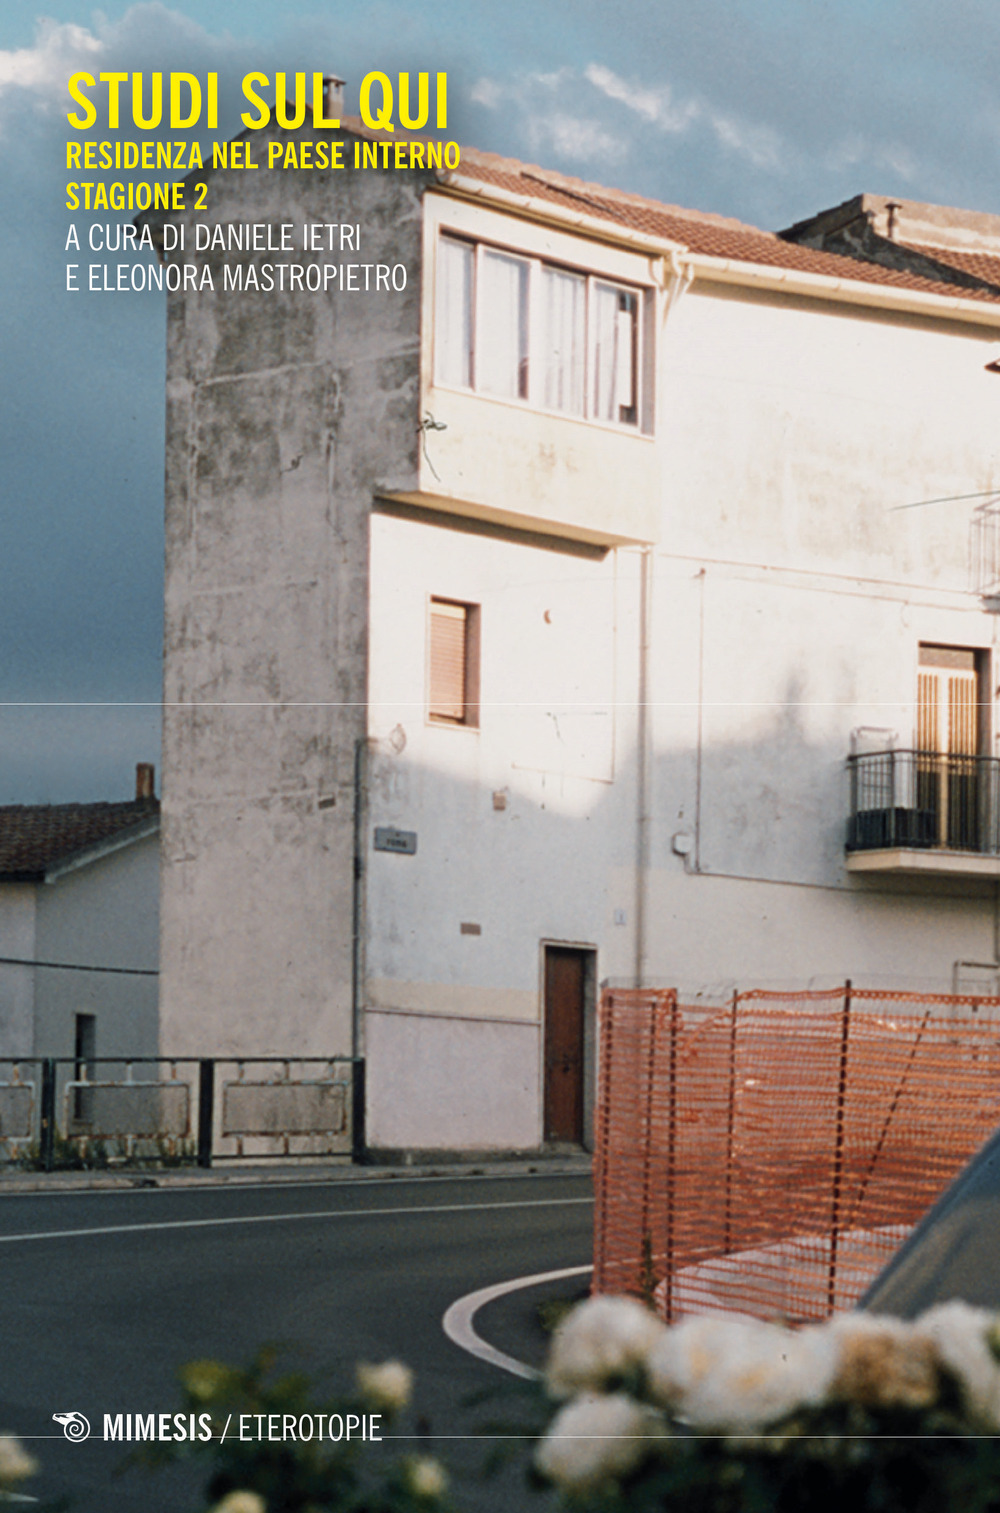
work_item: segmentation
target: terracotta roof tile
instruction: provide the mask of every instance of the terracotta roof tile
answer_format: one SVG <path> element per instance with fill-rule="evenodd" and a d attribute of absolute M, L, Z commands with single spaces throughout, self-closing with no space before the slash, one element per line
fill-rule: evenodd
<path fill-rule="evenodd" d="M 983 286 L 962 287 L 907 271 L 797 244 L 733 219 L 686 209 L 566 176 L 529 164 L 473 149 L 464 149 L 456 174 L 516 195 L 527 196 L 590 215 L 658 239 L 681 243 L 690 253 L 955 298 L 1000 302 L 1000 257 L 920 247 L 920 252 L 983 279 Z"/>
<path fill-rule="evenodd" d="M 18 805 L 0 807 L 0 880 L 43 880 L 46 870 L 55 864 L 125 832 L 159 813 L 159 802 L 155 798 L 123 802 L 30 806 Z"/>
<path fill-rule="evenodd" d="M 908 238 L 900 244 L 922 256 L 993 286 L 1000 297 L 1000 251 L 995 255 L 979 251 L 971 252 L 928 244 L 923 244 Z"/>

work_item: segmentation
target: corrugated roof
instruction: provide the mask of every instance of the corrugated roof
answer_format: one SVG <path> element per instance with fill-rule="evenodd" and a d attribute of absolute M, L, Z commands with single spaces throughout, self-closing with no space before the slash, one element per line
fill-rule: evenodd
<path fill-rule="evenodd" d="M 20 805 L 0 807 L 0 880 L 41 881 L 52 866 L 117 837 L 125 837 L 128 831 L 159 815 L 159 802 L 155 798 L 121 802 L 30 806 Z"/>
<path fill-rule="evenodd" d="M 803 246 L 734 219 L 691 210 L 566 176 L 540 167 L 473 149 L 463 149 L 457 175 L 513 195 L 526 196 L 569 210 L 575 210 L 658 239 L 679 243 L 693 254 L 956 298 L 1000 303 L 1000 257 L 926 247 L 913 250 L 983 279 L 981 286 L 965 287 L 836 253 Z"/>

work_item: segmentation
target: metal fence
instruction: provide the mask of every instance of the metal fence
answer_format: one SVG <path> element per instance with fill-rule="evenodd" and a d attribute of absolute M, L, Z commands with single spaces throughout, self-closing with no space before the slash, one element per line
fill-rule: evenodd
<path fill-rule="evenodd" d="M 90 1058 L 0 1058 L 0 1161 L 42 1169 L 142 1164 L 211 1166 L 217 1160 L 339 1156 L 363 1159 L 365 1139 L 365 1066 L 361 1058 L 265 1057 L 257 1058 Z"/>
<path fill-rule="evenodd" d="M 991 757 L 906 750 L 889 750 L 849 756 L 850 808 L 846 849 L 857 851 L 892 848 L 919 849 L 938 848 L 994 855 L 1000 853 L 1000 760 Z"/>
<path fill-rule="evenodd" d="M 595 1291 L 644 1294 L 670 1319 L 685 1313 L 724 1310 L 808 1320 L 852 1305 L 910 1229 L 983 1141 L 1000 1126 L 1000 999 L 852 991 L 849 984 L 826 993 L 739 993 L 723 1011 L 680 1004 L 675 992 L 606 991 L 601 1006 L 599 1092 L 595 1152 Z"/>

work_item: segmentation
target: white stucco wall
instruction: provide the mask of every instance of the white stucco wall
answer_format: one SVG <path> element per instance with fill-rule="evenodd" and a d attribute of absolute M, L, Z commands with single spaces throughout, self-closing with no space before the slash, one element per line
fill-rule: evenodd
<path fill-rule="evenodd" d="M 713 1001 L 739 987 L 828 985 L 849 976 L 860 985 L 951 991 L 956 962 L 993 960 L 996 889 L 991 880 L 849 875 L 844 849 L 848 796 L 845 762 L 856 727 L 883 727 L 911 746 L 920 642 L 994 650 L 996 622 L 969 587 L 970 503 L 898 507 L 992 488 L 999 473 L 994 421 L 1000 386 L 984 369 L 996 342 L 983 328 L 698 285 L 674 306 L 660 346 L 656 466 L 650 623 L 644 978 Z M 417 856 L 369 855 L 366 983 L 373 1144 L 533 1144 L 540 1130 L 541 946 L 546 939 L 593 943 L 601 979 L 634 981 L 639 913 L 639 551 L 624 546 L 590 563 L 509 540 L 378 514 L 372 524 L 370 821 L 418 832 Z M 462 473 L 468 495 L 550 529 L 569 496 L 540 487 L 532 457 L 537 438 L 558 449 L 563 420 L 531 414 L 501 460 L 496 403 L 465 394 L 461 418 Z M 478 730 L 436 728 L 425 719 L 426 614 L 431 594 L 482 605 L 481 721 Z M 536 1102 L 514 1078 L 501 1140 L 495 1120 L 494 1026 L 533 1025 Z M 579 527 L 609 508 L 628 535 L 636 476 L 626 465 L 616 494 L 598 469 L 575 480 Z M 595 733 L 610 705 L 613 761 Z M 453 441 L 431 439 L 444 476 Z M 565 732 L 586 727 L 587 758 Z M 461 920 L 482 924 L 482 935 L 461 935 Z M 567 712 L 577 699 L 590 705 L 586 719 Z"/>
<path fill-rule="evenodd" d="M 157 836 L 151 836 L 58 877 L 53 883 L 35 885 L 37 914 L 36 947 L 38 960 L 87 965 L 157 969 L 159 934 L 159 845 Z M 97 1057 L 158 1055 L 158 978 L 36 969 L 34 1055 L 65 1057 L 74 1055 L 75 1014 L 95 1015 Z"/>
<path fill-rule="evenodd" d="M 31 968 L 17 965 L 0 965 L 0 1057 L 31 1056 L 33 1049 L 34 993 L 34 975 Z M 31 883 L 0 883 L 0 955 L 29 961 L 35 958 L 35 889 Z"/>
<path fill-rule="evenodd" d="M 640 376 L 640 416 L 637 425 L 603 424 L 538 409 L 534 404 L 464 391 L 439 382 L 434 349 L 434 305 L 438 272 L 435 250 L 442 230 L 565 268 L 618 281 L 639 291 L 642 305 L 639 321 L 647 350 L 654 350 L 658 300 L 650 258 L 461 200 L 430 194 L 424 198 L 424 268 L 421 339 L 421 414 L 431 413 L 442 429 L 429 434 L 419 460 L 421 493 L 456 512 L 603 542 L 654 540 L 659 527 L 657 451 L 652 426 L 657 387 L 651 368 Z"/>
<path fill-rule="evenodd" d="M 265 320 L 252 302 L 174 298 L 170 315 L 166 681 L 162 1046 L 177 1053 L 346 1051 L 352 1044 L 355 742 L 368 733 L 363 831 L 361 1041 L 368 1055 L 369 1139 L 374 1146 L 532 1147 L 541 1140 L 542 968 L 546 941 L 594 949 L 599 979 L 670 984 L 711 999 L 742 986 L 836 982 L 950 989 L 955 961 L 994 959 L 996 887 L 991 880 L 856 876 L 845 868 L 846 760 L 854 728 L 876 725 L 911 745 L 920 642 L 975 648 L 995 659 L 996 622 L 969 587 L 970 502 L 924 503 L 1000 487 L 996 418 L 1000 380 L 983 370 L 1000 346 L 1000 328 L 697 279 L 669 309 L 666 261 L 433 190 L 341 176 L 324 211 L 378 227 L 378 245 L 411 267 L 412 300 L 332 309 L 315 297 L 271 301 Z M 434 367 L 435 242 L 439 228 L 634 286 L 651 316 L 655 365 L 642 390 L 652 427 L 603 426 L 439 384 Z M 482 642 L 479 727 L 436 727 L 426 715 L 427 606 L 432 595 L 480 606 Z M 252 186 L 217 177 L 220 215 L 302 219 L 298 180 L 263 176 Z M 417 833 L 415 856 L 374 852 L 371 832 L 383 824 Z"/>

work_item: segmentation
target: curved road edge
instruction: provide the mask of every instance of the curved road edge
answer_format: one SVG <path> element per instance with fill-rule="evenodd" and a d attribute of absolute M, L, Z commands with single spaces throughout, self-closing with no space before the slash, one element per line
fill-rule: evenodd
<path fill-rule="evenodd" d="M 457 1346 L 473 1356 L 513 1375 L 529 1380 L 538 1379 L 542 1373 L 491 1345 L 480 1337 L 474 1326 L 474 1318 L 479 1309 L 495 1299 L 521 1289 L 588 1274 L 592 1271 L 592 1263 L 581 1266 L 561 1269 L 517 1278 L 476 1290 L 453 1302 L 442 1317 L 442 1327 L 446 1336 Z"/>

